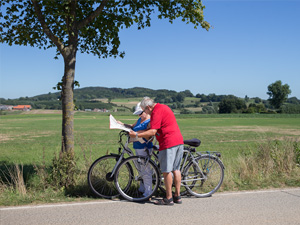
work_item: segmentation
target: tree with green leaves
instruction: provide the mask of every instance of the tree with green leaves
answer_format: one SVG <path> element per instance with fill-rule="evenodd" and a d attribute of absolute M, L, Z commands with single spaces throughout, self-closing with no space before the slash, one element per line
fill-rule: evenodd
<path fill-rule="evenodd" d="M 245 102 L 242 100 L 236 97 L 232 96 L 229 96 L 223 99 L 222 99 L 218 106 L 219 106 L 219 112 L 220 114 L 227 113 L 237 113 L 242 111 L 242 110 L 247 108 Z"/>
<path fill-rule="evenodd" d="M 280 80 L 277 81 L 273 83 L 268 86 L 268 90 L 267 94 L 269 95 L 269 99 L 268 99 L 271 105 L 275 107 L 273 108 L 279 109 L 282 105 L 287 99 L 289 94 L 291 94 L 291 92 L 290 88 L 288 84 L 284 84 L 284 86 Z"/>
<path fill-rule="evenodd" d="M 200 0 L 115 0 L 21 0 L 1 0 L 0 23 L 0 43 L 6 43 L 10 45 L 20 45 L 36 47 L 43 49 L 56 48 L 56 57 L 61 56 L 64 61 L 64 71 L 61 85 L 63 118 L 62 123 L 62 152 L 74 152 L 73 119 L 74 110 L 73 95 L 73 90 L 76 83 L 75 79 L 76 52 L 92 54 L 100 58 L 115 57 L 124 57 L 125 53 L 119 50 L 120 42 L 119 35 L 119 31 L 136 24 L 139 29 L 151 26 L 151 15 L 154 14 L 160 19 L 167 18 L 171 24 L 175 19 L 180 18 L 185 22 L 193 24 L 195 28 L 200 26 L 208 31 L 210 27 L 209 23 L 204 20 L 203 11 L 205 7 Z"/>

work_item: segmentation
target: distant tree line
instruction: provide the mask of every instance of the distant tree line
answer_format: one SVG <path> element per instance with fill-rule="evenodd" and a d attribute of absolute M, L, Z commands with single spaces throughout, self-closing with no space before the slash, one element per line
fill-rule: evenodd
<path fill-rule="evenodd" d="M 74 97 L 75 108 L 80 110 L 97 108 L 111 110 L 115 105 L 111 101 L 116 98 L 140 98 L 147 96 L 154 98 L 155 102 L 166 104 L 174 110 L 180 110 L 180 113 L 186 114 L 189 113 L 202 113 L 206 114 L 217 113 L 294 113 L 300 113 L 300 100 L 295 97 L 287 98 L 287 96 L 290 92 L 288 85 L 282 85 L 281 81 L 276 81 L 276 82 L 268 86 L 268 94 L 270 95 L 270 99 L 264 100 L 258 97 L 250 98 L 246 95 L 245 98 L 239 98 L 233 95 L 199 94 L 193 95 L 190 90 L 187 90 L 179 92 L 164 89 L 156 90 L 138 87 L 126 89 L 118 88 L 92 87 L 82 88 L 74 90 Z M 7 105 L 18 105 L 23 104 L 30 105 L 35 109 L 61 109 L 60 92 L 56 92 L 30 97 L 21 97 L 17 99 L 8 99 L 0 98 L 0 104 Z M 194 97 L 200 101 L 195 100 L 188 104 L 184 103 L 187 97 Z M 202 111 L 193 112 L 187 109 L 190 107 L 195 108 L 201 107 Z M 98 100 L 105 98 L 109 99 L 107 104 Z M 127 110 L 135 110 L 131 109 L 127 108 Z"/>
<path fill-rule="evenodd" d="M 4 105 L 31 105 L 33 109 L 44 109 L 61 110 L 62 108 L 61 101 L 57 99 L 41 100 L 34 100 L 30 98 L 9 99 L 6 99 L 8 100 L 2 98 L 1 100 L 0 98 L 0 103 Z M 79 110 L 92 109 L 98 108 L 101 109 L 105 109 L 109 110 L 113 108 L 113 106 L 117 106 L 115 104 L 109 103 L 104 103 L 100 101 L 96 101 L 90 100 L 92 101 L 85 100 L 87 101 L 81 100 L 76 100 L 75 103 L 75 109 Z"/>

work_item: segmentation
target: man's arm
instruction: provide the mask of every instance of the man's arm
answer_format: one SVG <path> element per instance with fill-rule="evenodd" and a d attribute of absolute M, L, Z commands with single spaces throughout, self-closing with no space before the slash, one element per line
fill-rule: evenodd
<path fill-rule="evenodd" d="M 148 138 L 155 135 L 157 132 L 157 130 L 155 129 L 151 129 L 144 131 L 140 132 L 130 131 L 129 135 L 134 138 L 135 137 Z"/>

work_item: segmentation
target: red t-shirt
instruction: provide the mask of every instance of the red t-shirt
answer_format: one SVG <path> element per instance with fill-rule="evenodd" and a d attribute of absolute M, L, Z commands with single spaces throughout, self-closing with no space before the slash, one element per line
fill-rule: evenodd
<path fill-rule="evenodd" d="M 159 150 L 164 150 L 168 148 L 183 144 L 183 138 L 177 123 L 176 120 L 175 116 L 171 109 L 166 105 L 161 104 L 157 102 L 151 114 L 151 119 L 150 123 L 151 129 L 156 129 L 157 131 L 156 137 L 159 143 Z"/>

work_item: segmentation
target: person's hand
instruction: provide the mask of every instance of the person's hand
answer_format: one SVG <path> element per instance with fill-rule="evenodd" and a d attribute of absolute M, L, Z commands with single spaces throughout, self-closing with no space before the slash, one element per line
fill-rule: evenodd
<path fill-rule="evenodd" d="M 137 132 L 131 130 L 129 133 L 129 136 L 133 138 L 135 138 L 137 134 Z"/>

